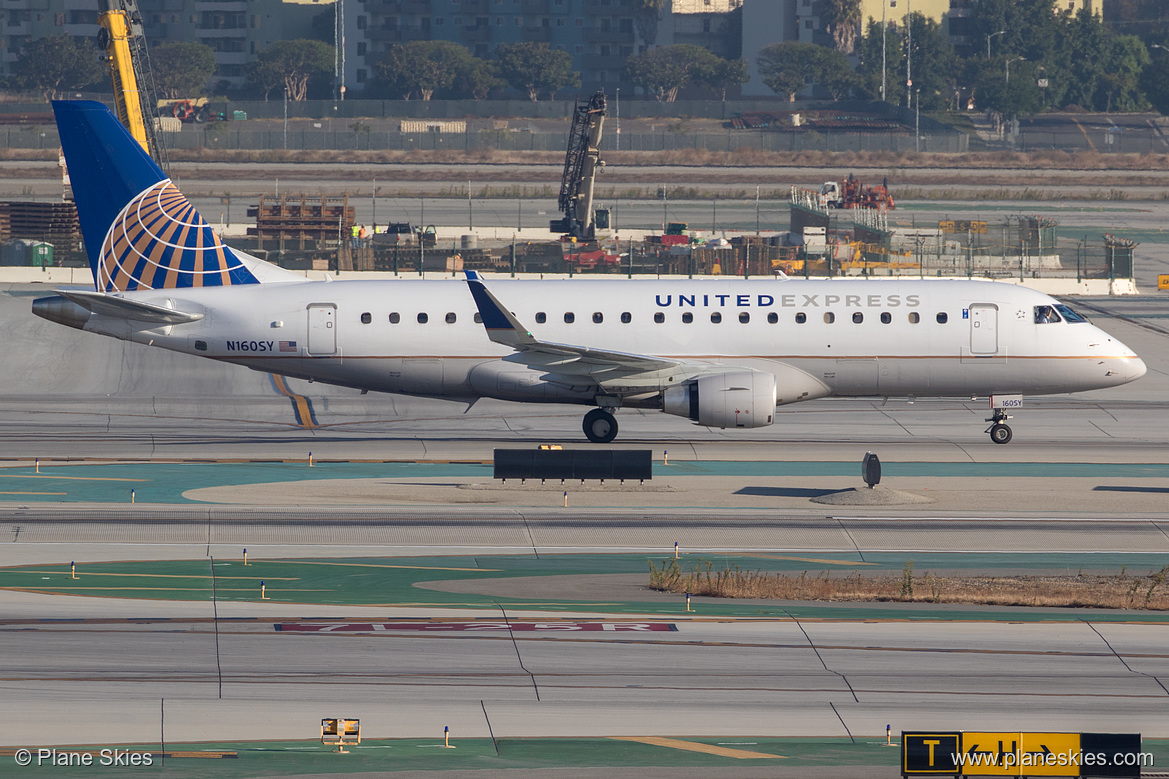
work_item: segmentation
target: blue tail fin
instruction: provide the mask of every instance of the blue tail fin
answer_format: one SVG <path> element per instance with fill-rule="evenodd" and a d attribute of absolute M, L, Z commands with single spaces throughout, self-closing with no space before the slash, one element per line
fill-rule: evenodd
<path fill-rule="evenodd" d="M 224 245 L 195 209 L 104 105 L 94 101 L 55 101 L 53 106 L 96 289 L 104 292 L 259 283 L 256 277 L 232 250 Z"/>

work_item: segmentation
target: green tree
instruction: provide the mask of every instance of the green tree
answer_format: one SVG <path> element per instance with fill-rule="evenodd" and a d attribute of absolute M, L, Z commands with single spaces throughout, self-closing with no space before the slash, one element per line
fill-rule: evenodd
<path fill-rule="evenodd" d="M 727 99 L 728 91 L 741 86 L 750 80 L 747 63 L 741 59 L 725 59 L 715 56 L 714 61 L 697 75 L 696 79 L 719 95 L 724 103 Z"/>
<path fill-rule="evenodd" d="M 1097 95 L 1102 93 L 1100 80 L 1103 73 L 1104 60 L 1109 54 L 1108 35 L 1099 18 L 1082 10 L 1069 20 L 1066 24 L 1059 56 L 1059 71 L 1069 82 L 1064 98 L 1068 103 L 1091 109 L 1097 108 Z"/>
<path fill-rule="evenodd" d="M 915 12 L 910 17 L 912 25 L 912 74 L 915 97 L 920 96 L 923 107 L 932 110 L 942 109 L 949 105 L 957 90 L 958 59 L 949 41 L 948 35 L 939 22 Z"/>
<path fill-rule="evenodd" d="M 1163 114 L 1169 113 L 1169 51 L 1160 49 L 1149 52 L 1151 60 L 1150 64 L 1143 69 L 1140 81 L 1141 88 L 1155 109 Z M 1169 49 L 1169 37 L 1155 41 L 1161 46 Z"/>
<path fill-rule="evenodd" d="M 859 61 L 856 71 L 856 90 L 861 97 L 871 100 L 881 100 L 882 72 L 882 31 L 880 22 L 870 18 L 865 33 L 861 38 L 856 50 Z M 904 78 L 899 75 L 905 73 L 904 40 L 903 29 L 894 25 L 888 25 L 884 42 L 884 63 L 885 99 L 892 104 L 900 104 L 904 98 Z"/>
<path fill-rule="evenodd" d="M 62 34 L 29 41 L 21 48 L 19 57 L 13 67 L 14 83 L 19 87 L 38 90 L 48 99 L 57 99 L 67 92 L 77 90 L 108 78 L 108 73 L 102 64 L 98 49 L 91 40 Z"/>
<path fill-rule="evenodd" d="M 838 51 L 819 46 L 820 50 L 813 79 L 819 86 L 828 91 L 833 100 L 840 100 L 849 96 L 855 88 L 857 82 L 857 78 L 845 56 Z"/>
<path fill-rule="evenodd" d="M 854 53 L 855 45 L 862 22 L 861 0 L 817 0 L 815 8 L 823 26 L 831 37 L 836 50 L 846 55 Z"/>
<path fill-rule="evenodd" d="M 493 90 L 501 88 L 507 85 L 498 75 L 496 63 L 471 56 L 458 70 L 451 88 L 457 97 L 462 98 L 468 97 L 478 100 L 486 99 Z"/>
<path fill-rule="evenodd" d="M 322 42 L 304 39 L 276 41 L 261 53 L 248 69 L 248 80 L 265 92 L 265 100 L 272 89 L 282 84 L 287 91 L 288 99 L 298 101 L 307 99 L 308 83 L 314 77 L 332 72 L 334 65 L 334 48 Z"/>
<path fill-rule="evenodd" d="M 496 59 L 499 75 L 512 87 L 527 94 L 530 100 L 537 102 L 541 94 L 547 94 L 549 99 L 553 99 L 559 89 L 580 87 L 580 73 L 572 69 L 572 59 L 567 51 L 553 48 L 547 43 L 521 42 L 499 45 L 496 50 Z"/>
<path fill-rule="evenodd" d="M 453 85 L 457 77 L 469 67 L 472 56 L 467 48 L 459 44 L 446 41 L 412 41 L 407 43 L 392 45 L 378 62 L 375 69 L 375 79 L 382 85 L 408 101 L 416 92 L 423 101 L 429 101 L 435 92 Z"/>
<path fill-rule="evenodd" d="M 633 12 L 635 25 L 642 40 L 651 45 L 656 42 L 657 29 L 662 15 L 668 4 L 668 0 L 634 0 Z"/>
<path fill-rule="evenodd" d="M 784 42 L 763 47 L 756 62 L 764 83 L 778 94 L 786 96 L 794 102 L 796 93 L 816 83 L 828 90 L 836 100 L 846 96 L 853 87 L 856 81 L 844 55 L 837 51 L 813 44 L 796 42 Z"/>
<path fill-rule="evenodd" d="M 1134 111 L 1147 108 L 1148 102 L 1139 87 L 1141 73 L 1151 62 L 1148 50 L 1136 35 L 1114 36 L 1109 42 L 1109 52 L 1104 62 L 1099 84 L 1103 99 L 1104 111 L 1110 112 L 1114 109 L 1122 111 Z M 1098 97 L 1097 106 L 1101 102 Z"/>
<path fill-rule="evenodd" d="M 214 75 L 217 65 L 214 51 L 209 46 L 196 42 L 174 42 L 160 45 L 151 49 L 150 58 L 153 77 L 161 97 L 174 99 L 200 96 L 204 93 L 207 83 Z"/>
<path fill-rule="evenodd" d="M 707 85 L 722 60 L 704 47 L 688 44 L 676 44 L 652 48 L 642 54 L 632 55 L 626 59 L 623 72 L 626 79 L 642 88 L 660 102 L 673 102 L 682 88 L 693 83 Z"/>
<path fill-rule="evenodd" d="M 1039 111 L 1041 103 L 1041 92 L 1037 84 L 1037 65 L 1022 60 L 1012 65 L 1010 82 L 1006 81 L 1005 67 L 999 62 L 989 63 L 982 58 L 980 71 L 975 75 L 976 91 L 974 96 L 979 107 L 992 109 L 1007 115 L 1031 115 Z"/>

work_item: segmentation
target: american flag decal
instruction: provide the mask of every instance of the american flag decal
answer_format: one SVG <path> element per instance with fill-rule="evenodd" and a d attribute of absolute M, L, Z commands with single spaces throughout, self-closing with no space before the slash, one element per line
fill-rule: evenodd
<path fill-rule="evenodd" d="M 279 352 L 297 352 L 297 345 L 296 341 L 279 341 Z"/>

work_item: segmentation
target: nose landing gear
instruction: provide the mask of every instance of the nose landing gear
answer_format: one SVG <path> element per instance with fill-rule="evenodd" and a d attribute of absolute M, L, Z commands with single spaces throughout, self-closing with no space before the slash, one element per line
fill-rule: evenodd
<path fill-rule="evenodd" d="M 993 423 L 984 431 L 988 433 L 993 443 L 998 444 L 1007 444 L 1012 440 L 1013 434 L 1012 429 L 1004 422 L 1012 417 L 1006 414 L 1000 409 L 994 409 L 992 413 L 992 417 L 984 421 Z"/>
<path fill-rule="evenodd" d="M 605 408 L 595 408 L 586 414 L 583 421 L 583 431 L 590 442 L 605 444 L 614 440 L 618 432 L 618 424 L 613 414 Z"/>

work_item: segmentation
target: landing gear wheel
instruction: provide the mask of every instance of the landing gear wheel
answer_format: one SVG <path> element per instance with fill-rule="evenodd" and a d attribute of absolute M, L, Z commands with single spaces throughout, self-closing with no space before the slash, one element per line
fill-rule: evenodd
<path fill-rule="evenodd" d="M 993 443 L 998 444 L 1008 444 L 1012 439 L 1013 434 L 1011 429 L 1008 425 L 1001 423 L 996 423 L 990 427 L 989 432 L 990 437 Z"/>
<path fill-rule="evenodd" d="M 598 408 L 586 413 L 583 422 L 583 431 L 590 442 L 604 444 L 614 440 L 618 432 L 618 425 L 614 416 L 605 409 Z"/>

